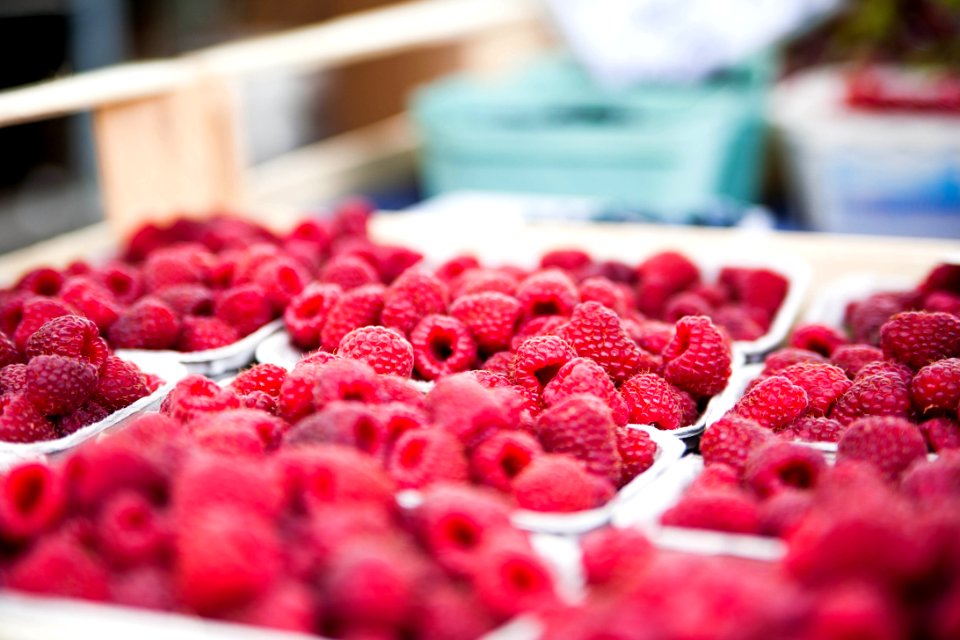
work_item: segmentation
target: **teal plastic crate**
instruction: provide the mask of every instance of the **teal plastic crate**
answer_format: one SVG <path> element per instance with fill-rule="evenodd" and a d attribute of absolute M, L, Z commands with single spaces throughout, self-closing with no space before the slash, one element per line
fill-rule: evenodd
<path fill-rule="evenodd" d="M 756 197 L 763 128 L 763 111 L 772 68 L 770 57 L 762 57 L 696 85 L 650 85 L 622 91 L 607 90 L 595 85 L 571 59 L 555 55 L 497 83 L 462 77 L 445 79 L 416 94 L 412 109 L 423 139 L 422 171 L 425 190 L 430 195 L 457 190 L 486 190 L 562 194 L 593 197 L 647 210 L 671 221 L 684 222 L 689 213 L 723 196 L 747 203 Z"/>

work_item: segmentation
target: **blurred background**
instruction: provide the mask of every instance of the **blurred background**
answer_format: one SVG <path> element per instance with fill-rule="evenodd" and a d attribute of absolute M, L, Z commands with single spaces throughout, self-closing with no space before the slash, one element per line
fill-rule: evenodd
<path fill-rule="evenodd" d="M 236 87 L 246 159 L 268 183 L 282 186 L 290 152 L 326 142 L 325 154 L 363 154 L 364 179 L 296 194 L 307 209 L 357 189 L 387 209 L 400 209 L 446 193 L 538 194 L 530 215 L 715 225 L 757 224 L 792 229 L 960 238 L 960 0 L 544 0 L 536 4 L 536 20 L 476 41 L 432 46 L 326 71 L 250 74 Z M 129 61 L 176 56 L 220 43 L 325 22 L 406 2 L 371 0 L 1 0 L 0 5 L 0 90 Z M 102 220 L 90 116 L 77 116 L 0 128 L 0 252 Z M 378 133 L 370 150 L 349 144 L 355 130 Z"/>

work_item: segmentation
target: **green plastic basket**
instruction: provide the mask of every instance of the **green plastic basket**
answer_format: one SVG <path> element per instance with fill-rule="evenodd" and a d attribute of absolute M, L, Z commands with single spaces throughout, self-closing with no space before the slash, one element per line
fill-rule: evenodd
<path fill-rule="evenodd" d="M 649 210 L 669 220 L 683 222 L 690 212 L 721 196 L 751 202 L 757 189 L 763 110 L 772 66 L 768 57 L 759 58 L 697 85 L 653 85 L 612 92 L 597 86 L 568 58 L 554 55 L 511 77 L 492 83 L 461 77 L 445 79 L 416 94 L 412 111 L 423 138 L 423 184 L 428 195 L 457 190 L 486 190 L 561 194 L 594 197 Z"/>

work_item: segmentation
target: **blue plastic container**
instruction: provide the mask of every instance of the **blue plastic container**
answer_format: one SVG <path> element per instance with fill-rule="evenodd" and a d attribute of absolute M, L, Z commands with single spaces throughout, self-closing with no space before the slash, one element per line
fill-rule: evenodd
<path fill-rule="evenodd" d="M 769 58 L 761 58 L 696 85 L 651 85 L 619 91 L 600 88 L 569 58 L 554 56 L 502 81 L 490 82 L 460 77 L 442 80 L 417 94 L 412 109 L 424 143 L 422 163 L 425 191 L 431 195 L 454 190 L 487 190 L 560 194 L 592 197 L 650 211 L 673 222 L 686 222 L 689 213 L 722 196 L 745 202 L 755 199 L 762 139 L 764 104 L 772 68 Z"/>

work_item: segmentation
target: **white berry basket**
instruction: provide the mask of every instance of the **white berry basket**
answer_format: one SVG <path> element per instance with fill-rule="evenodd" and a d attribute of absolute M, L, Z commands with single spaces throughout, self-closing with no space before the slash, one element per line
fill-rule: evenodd
<path fill-rule="evenodd" d="M 86 426 L 69 435 L 57 439 L 31 443 L 18 443 L 0 442 L 0 470 L 5 469 L 21 461 L 41 459 L 49 455 L 73 449 L 86 442 L 107 433 L 121 428 L 134 417 L 157 407 L 163 399 L 178 382 L 189 374 L 186 367 L 168 355 L 155 353 L 148 357 L 144 356 L 135 363 L 142 371 L 159 377 L 164 381 L 156 391 L 111 414 L 98 422 Z"/>

